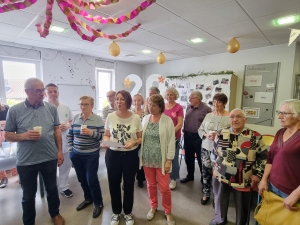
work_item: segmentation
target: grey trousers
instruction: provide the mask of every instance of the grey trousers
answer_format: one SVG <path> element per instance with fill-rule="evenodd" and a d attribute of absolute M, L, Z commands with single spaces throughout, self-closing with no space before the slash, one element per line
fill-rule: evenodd
<path fill-rule="evenodd" d="M 236 211 L 236 225 L 246 225 L 247 219 L 247 213 L 249 209 L 250 193 L 251 192 L 244 192 L 238 191 L 226 184 L 220 183 L 217 179 L 213 177 L 212 180 L 213 189 L 215 205 L 215 212 L 214 221 L 217 223 L 222 223 L 227 220 L 227 216 L 230 194 L 231 190 L 233 191 L 235 203 Z"/>

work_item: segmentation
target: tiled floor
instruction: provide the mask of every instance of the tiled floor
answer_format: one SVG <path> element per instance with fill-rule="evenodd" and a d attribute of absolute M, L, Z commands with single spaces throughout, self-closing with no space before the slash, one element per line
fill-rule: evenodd
<path fill-rule="evenodd" d="M 79 212 L 76 209 L 77 205 L 83 201 L 83 195 L 80 184 L 78 183 L 74 169 L 71 170 L 69 182 L 70 188 L 74 193 L 73 197 L 68 199 L 60 195 L 61 203 L 60 209 L 62 215 L 65 219 L 67 225 L 109 225 L 112 212 L 111 207 L 104 157 L 105 151 L 101 149 L 100 164 L 98 173 L 103 195 L 104 205 L 104 209 L 102 215 L 95 219 L 92 218 L 92 213 L 93 207 L 92 205 Z M 210 201 L 205 207 L 200 204 L 201 192 L 200 177 L 199 168 L 196 169 L 195 181 L 184 184 L 177 183 L 177 188 L 172 193 L 173 214 L 177 225 L 208 225 L 210 220 L 213 218 L 214 212 Z M 20 186 L 17 182 L 17 177 L 9 178 L 9 185 L 4 189 L 0 189 L 0 225 L 22 225 L 22 210 L 21 203 L 22 191 Z M 136 225 L 166 225 L 166 219 L 160 204 L 154 219 L 147 222 L 146 215 L 150 208 L 148 200 L 147 188 L 138 188 L 136 184 L 135 193 L 135 198 L 133 210 Z M 50 217 L 47 210 L 47 203 L 45 198 L 41 199 L 38 191 L 36 199 L 36 225 L 48 225 L 52 224 Z M 228 216 L 228 225 L 234 224 L 235 218 L 235 210 L 232 198 L 230 205 Z M 182 160 L 182 164 L 180 172 L 181 177 L 186 176 L 186 170 L 184 160 Z M 119 225 L 126 225 L 123 216 Z M 253 215 L 250 222 L 251 225 L 255 225 Z"/>

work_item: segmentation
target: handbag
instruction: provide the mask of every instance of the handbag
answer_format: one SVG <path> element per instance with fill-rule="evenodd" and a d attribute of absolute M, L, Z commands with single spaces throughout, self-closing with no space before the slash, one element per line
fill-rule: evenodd
<path fill-rule="evenodd" d="M 264 191 L 263 193 L 262 200 L 258 206 L 256 208 L 254 213 L 254 217 L 259 224 L 262 225 L 298 225 L 300 224 L 300 205 L 298 202 L 296 205 L 299 209 L 298 211 L 291 211 L 283 207 L 283 198 L 280 197 L 273 193 L 268 191 Z"/>

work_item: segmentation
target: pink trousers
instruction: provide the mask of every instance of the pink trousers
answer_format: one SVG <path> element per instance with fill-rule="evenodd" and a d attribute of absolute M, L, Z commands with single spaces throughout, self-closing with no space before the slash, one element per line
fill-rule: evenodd
<path fill-rule="evenodd" d="M 157 208 L 158 204 L 157 191 L 157 182 L 161 195 L 162 205 L 166 214 L 171 214 L 171 208 L 172 210 L 171 201 L 171 191 L 169 186 L 170 178 L 170 174 L 168 173 L 167 172 L 164 176 L 162 173 L 162 169 L 160 168 L 152 168 L 144 166 L 145 178 L 146 176 L 149 199 L 151 208 Z"/>

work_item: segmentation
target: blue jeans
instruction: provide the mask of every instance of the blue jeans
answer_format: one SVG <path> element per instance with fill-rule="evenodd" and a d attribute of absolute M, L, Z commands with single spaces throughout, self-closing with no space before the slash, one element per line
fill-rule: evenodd
<path fill-rule="evenodd" d="M 78 154 L 73 151 L 70 154 L 70 158 L 74 166 L 77 176 L 78 180 L 81 184 L 84 193 L 84 197 L 86 201 L 93 201 L 95 206 L 101 206 L 103 203 L 101 190 L 100 185 L 97 174 L 99 165 L 99 151 L 95 154 L 89 154 L 85 155 L 81 154 Z"/>
<path fill-rule="evenodd" d="M 17 166 L 17 171 L 18 171 L 22 189 L 23 189 L 22 205 L 23 211 L 23 221 L 24 225 L 33 225 L 35 222 L 36 211 L 35 210 L 35 200 L 37 189 L 37 182 L 38 172 L 40 172 L 43 178 L 44 183 L 47 195 L 48 210 L 52 218 L 58 215 L 59 213 L 60 200 L 59 199 L 57 185 L 56 181 L 57 165 L 57 160 L 53 160 L 33 165 L 23 166 Z"/>
<path fill-rule="evenodd" d="M 283 192 L 278 189 L 270 182 L 269 183 L 269 191 L 270 191 L 282 198 L 287 198 L 289 195 Z M 298 202 L 299 204 L 300 202 L 300 198 Z"/>
<path fill-rule="evenodd" d="M 172 161 L 172 171 L 170 175 L 170 179 L 173 180 L 175 180 L 179 178 L 179 168 L 180 170 L 179 163 L 179 151 L 180 147 L 179 142 L 179 138 L 177 141 L 176 139 L 175 146 L 175 155 L 173 160 Z"/>

